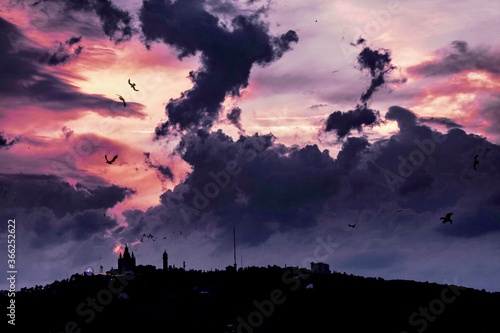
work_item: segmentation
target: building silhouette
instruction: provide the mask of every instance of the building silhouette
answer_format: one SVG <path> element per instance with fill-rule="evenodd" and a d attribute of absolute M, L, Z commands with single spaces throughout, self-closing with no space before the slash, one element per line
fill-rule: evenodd
<path fill-rule="evenodd" d="M 133 272 L 136 267 L 136 261 L 133 251 L 131 255 L 129 252 L 128 247 L 126 244 L 125 249 L 123 255 L 122 255 L 121 251 L 118 260 L 118 272 L 122 274 L 129 272 Z"/>
<path fill-rule="evenodd" d="M 163 270 L 167 270 L 168 268 L 168 255 L 164 249 L 163 258 Z"/>
<path fill-rule="evenodd" d="M 323 274 L 330 274 L 331 272 L 329 268 L 329 265 L 324 263 L 319 263 L 311 262 L 311 271 L 312 273 Z"/>

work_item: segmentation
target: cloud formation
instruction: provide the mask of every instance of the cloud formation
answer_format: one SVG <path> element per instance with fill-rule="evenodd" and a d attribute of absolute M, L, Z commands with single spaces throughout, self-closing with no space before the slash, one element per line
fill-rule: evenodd
<path fill-rule="evenodd" d="M 46 10 L 49 4 L 55 4 L 62 7 L 62 12 L 65 15 L 72 12 L 80 12 L 93 13 L 100 19 L 103 32 L 112 40 L 117 44 L 119 44 L 130 40 L 134 32 L 132 25 L 132 16 L 126 11 L 119 8 L 110 0 L 43 0 L 31 4 L 32 7 L 41 10 Z"/>
<path fill-rule="evenodd" d="M 193 82 L 193 88 L 183 92 L 179 98 L 170 100 L 166 107 L 168 121 L 157 126 L 156 131 L 156 138 L 163 137 L 174 129 L 181 131 L 200 128 L 210 128 L 219 115 L 221 104 L 227 96 L 239 96 L 240 90 L 248 86 L 250 71 L 253 65 L 265 66 L 278 59 L 298 41 L 298 35 L 291 30 L 277 37 L 269 35 L 267 25 L 260 20 L 260 12 L 250 15 L 238 15 L 232 19 L 230 29 L 220 24 L 220 19 L 205 10 L 205 0 L 174 1 L 148 0 L 144 2 L 139 15 L 145 45 L 149 48 L 153 42 L 160 41 L 172 46 L 179 52 L 179 59 L 200 53 L 201 69 L 190 72 L 190 77 Z"/>
<path fill-rule="evenodd" d="M 240 232 L 239 241 L 242 246 L 256 246 L 264 243 L 271 237 L 279 233 L 310 230 L 326 219 L 332 228 L 341 227 L 340 221 L 351 221 L 363 211 L 362 224 L 371 221 L 369 228 L 375 233 L 394 232 L 394 228 L 405 228 L 409 231 L 425 229 L 430 235 L 444 235 L 457 238 L 474 238 L 500 232 L 499 188 L 500 178 L 494 170 L 500 159 L 500 148 L 481 137 L 453 127 L 446 133 L 440 133 L 423 124 L 418 116 L 410 110 L 394 105 L 387 113 L 385 121 L 396 121 L 400 130 L 392 136 L 369 143 L 365 137 L 348 137 L 335 159 L 326 149 L 322 151 L 315 145 L 308 145 L 302 148 L 277 144 L 273 135 L 240 136 L 236 141 L 219 130 L 215 132 L 200 131 L 184 136 L 177 151 L 193 169 L 182 182 L 161 195 L 161 205 L 142 212 L 137 210 L 126 213 L 130 229 L 116 235 L 129 242 L 146 228 L 166 230 L 182 227 L 188 234 L 200 229 L 206 232 L 218 230 L 214 240 L 220 250 L 230 246 L 231 227 L 236 226 Z M 462 225 L 453 230 L 444 228 L 438 219 L 447 211 L 455 211 L 456 218 L 453 225 Z M 405 215 L 406 222 L 403 227 L 394 211 L 399 208 L 411 213 Z M 478 172 L 472 168 L 473 156 L 479 155 L 482 169 Z M 394 212 L 381 212 L 381 208 L 390 204 Z M 420 221 L 425 214 L 425 225 Z"/>
<path fill-rule="evenodd" d="M 372 97 L 373 93 L 386 83 L 385 78 L 392 70 L 396 69 L 396 66 L 392 65 L 390 53 L 388 50 L 384 49 L 373 50 L 365 46 L 358 56 L 357 61 L 361 70 L 367 69 L 370 73 L 371 77 L 370 85 L 360 98 L 361 103 L 366 103 Z"/>
<path fill-rule="evenodd" d="M 236 108 L 232 108 L 231 111 L 226 114 L 226 116 L 230 123 L 234 125 L 241 133 L 244 133 L 244 130 L 242 126 L 240 120 L 241 120 L 241 116 L 242 110 L 238 107 L 234 107 Z"/>
<path fill-rule="evenodd" d="M 0 149 L 7 149 L 11 148 L 14 144 L 18 143 L 20 140 L 19 138 L 15 138 L 11 140 L 7 139 L 4 135 L 4 133 L 0 131 Z"/>
<path fill-rule="evenodd" d="M 67 182 L 54 175 L 28 174 L 0 174 L 1 200 L 1 206 L 4 208 L 21 208 L 25 209 L 36 208 L 45 208 L 51 210 L 57 217 L 61 217 L 67 214 L 72 214 L 78 211 L 105 209 L 112 207 L 134 193 L 133 190 L 114 185 L 91 188 L 78 183 L 72 186 Z"/>
<path fill-rule="evenodd" d="M 442 125 L 449 129 L 454 128 L 463 128 L 463 126 L 446 117 L 420 117 L 419 120 L 420 123 L 429 123 Z"/>
<path fill-rule="evenodd" d="M 368 108 L 367 104 L 377 90 L 386 84 L 386 77 L 397 67 L 391 64 L 391 60 L 390 51 L 385 49 L 374 50 L 369 47 L 365 46 L 366 40 L 360 37 L 355 43 L 351 43 L 351 46 L 357 46 L 362 45 L 363 47 L 357 58 L 360 71 L 368 70 L 371 77 L 370 85 L 362 94 L 355 108 L 346 112 L 336 111 L 329 115 L 325 123 L 324 132 L 334 131 L 339 139 L 342 139 L 350 134 L 352 130 L 362 131 L 364 126 L 374 126 L 381 122 L 379 111 Z"/>
<path fill-rule="evenodd" d="M 72 46 L 80 42 L 82 36 L 78 37 L 72 37 L 63 43 L 57 41 L 53 43 L 56 45 L 55 50 L 46 53 L 38 60 L 42 63 L 46 63 L 49 65 L 54 66 L 65 63 L 76 57 L 80 54 L 83 49 L 83 46 L 79 46 L 74 48 Z"/>
<path fill-rule="evenodd" d="M 145 162 L 148 167 L 151 168 L 156 169 L 158 172 L 158 178 L 163 182 L 167 179 L 171 180 L 172 181 L 174 180 L 174 176 L 171 169 L 167 166 L 164 166 L 160 164 L 154 164 L 150 159 L 150 155 L 149 151 L 144 153 L 145 158 Z"/>
<path fill-rule="evenodd" d="M 452 42 L 449 48 L 439 50 L 434 59 L 412 67 L 408 68 L 408 73 L 425 76 L 441 76 L 450 75 L 462 72 L 475 70 L 484 71 L 496 75 L 500 75 L 500 53 L 496 49 L 478 46 L 471 49 L 467 42 L 458 40 Z"/>
<path fill-rule="evenodd" d="M 364 126 L 377 125 L 380 121 L 380 115 L 379 111 L 368 108 L 366 106 L 358 104 L 354 110 L 350 110 L 346 112 L 336 111 L 330 114 L 326 121 L 325 132 L 334 131 L 339 138 L 343 138 L 350 134 L 352 130 L 362 131 Z"/>
<path fill-rule="evenodd" d="M 0 94 L 2 98 L 0 104 L 8 110 L 14 110 L 20 107 L 46 106 L 53 112 L 71 111 L 85 109 L 109 116 L 120 116 L 143 117 L 141 110 L 143 106 L 137 103 L 130 103 L 125 109 L 119 100 L 112 100 L 97 94 L 83 94 L 74 86 L 63 79 L 47 71 L 40 62 L 41 57 L 48 52 L 39 48 L 33 41 L 26 37 L 18 27 L 0 17 L 0 70 L 4 73 L 0 78 Z M 54 53 L 49 57 L 45 58 L 48 63 L 54 65 L 67 61 L 69 57 L 63 47 L 62 51 Z M 77 39 L 69 39 L 65 45 L 75 45 Z M 79 52 L 77 47 L 75 52 Z"/>

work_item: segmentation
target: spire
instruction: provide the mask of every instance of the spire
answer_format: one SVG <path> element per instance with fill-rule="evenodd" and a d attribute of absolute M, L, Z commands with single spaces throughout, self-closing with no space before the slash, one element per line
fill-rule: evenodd
<path fill-rule="evenodd" d="M 235 232 L 235 227 L 233 227 L 233 239 L 234 255 L 234 267 L 235 271 L 237 270 L 236 255 L 236 249 Z"/>
<path fill-rule="evenodd" d="M 123 257 L 129 259 L 130 257 L 130 255 L 127 244 L 126 243 Z"/>

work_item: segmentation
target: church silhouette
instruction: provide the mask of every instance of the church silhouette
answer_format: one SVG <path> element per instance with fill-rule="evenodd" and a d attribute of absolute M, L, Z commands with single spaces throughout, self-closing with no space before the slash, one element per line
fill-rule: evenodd
<path fill-rule="evenodd" d="M 136 260 L 133 251 L 131 255 L 129 252 L 128 247 L 126 244 L 123 255 L 122 255 L 121 251 L 118 260 L 118 272 L 122 274 L 131 273 L 135 270 L 136 266 Z"/>

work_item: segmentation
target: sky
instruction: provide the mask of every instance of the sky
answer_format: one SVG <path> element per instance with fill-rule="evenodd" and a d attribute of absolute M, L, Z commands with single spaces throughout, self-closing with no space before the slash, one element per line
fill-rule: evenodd
<path fill-rule="evenodd" d="M 98 272 L 101 260 L 105 271 L 117 267 L 117 257 L 127 244 L 139 264 L 162 267 L 162 252 L 167 251 L 170 265 L 202 270 L 223 269 L 234 262 L 233 233 L 235 229 L 237 266 L 296 266 L 309 268 L 310 261 L 326 262 L 332 271 L 362 276 L 456 284 L 489 291 L 500 291 L 500 44 L 499 28 L 500 6 L 490 1 L 415 1 L 175 0 L 9 0 L 0 4 L 0 240 L 6 276 L 8 220 L 15 219 L 17 288 L 44 285 L 84 271 L 89 266 Z M 452 211 L 451 224 L 439 219 Z M 0 289 L 8 289 L 6 278 L 0 278 Z M 113 164 L 106 163 L 105 157 L 119 156 Z"/>

